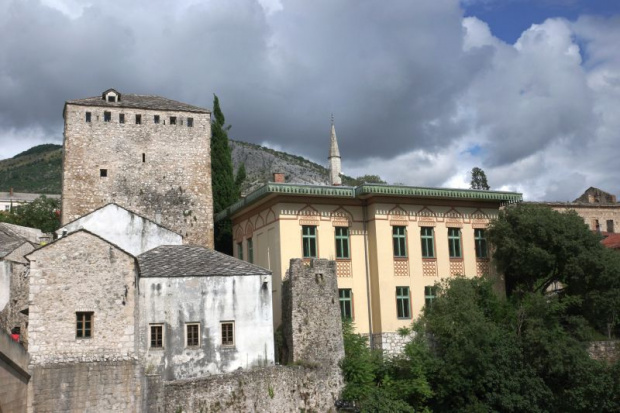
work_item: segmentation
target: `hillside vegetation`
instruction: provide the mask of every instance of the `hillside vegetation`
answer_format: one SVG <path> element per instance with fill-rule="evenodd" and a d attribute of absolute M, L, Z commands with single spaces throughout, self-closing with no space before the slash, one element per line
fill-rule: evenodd
<path fill-rule="evenodd" d="M 325 185 L 329 183 L 329 173 L 327 168 L 302 157 L 284 152 L 278 151 L 255 144 L 231 140 L 232 157 L 235 173 L 241 165 L 245 164 L 247 177 L 243 185 L 242 191 L 244 195 L 248 193 L 260 185 L 273 180 L 273 173 L 284 173 L 287 182 L 301 184 L 321 184 Z M 11 158 L 0 161 L 0 192 L 8 192 L 12 187 L 15 192 L 61 194 L 62 158 L 62 146 L 54 144 L 42 144 L 29 149 Z M 359 179 L 343 176 L 343 185 L 356 185 L 360 183 Z"/>
<path fill-rule="evenodd" d="M 7 192 L 12 188 L 16 192 L 55 194 L 61 194 L 62 156 L 62 146 L 53 144 L 46 144 L 33 147 L 11 158 L 0 161 L 0 192 Z"/>

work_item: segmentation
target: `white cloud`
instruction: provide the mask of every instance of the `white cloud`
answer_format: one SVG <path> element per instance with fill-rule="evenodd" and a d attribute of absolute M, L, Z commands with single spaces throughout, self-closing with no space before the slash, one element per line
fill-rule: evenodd
<path fill-rule="evenodd" d="M 163 0 L 142 1 L 8 0 L 0 4 L 0 157 L 12 156 L 32 142 L 59 141 L 62 133 L 62 107 L 65 100 L 95 95 L 111 86 L 127 93 L 150 93 L 209 107 L 214 93 L 218 93 L 234 139 L 268 143 L 274 147 L 323 161 L 329 142 L 329 117 L 334 112 L 345 170 L 348 175 L 379 174 L 389 181 L 422 186 L 468 186 L 471 167 L 482 166 L 493 189 L 520 189 L 531 199 L 574 199 L 589 185 L 620 194 L 617 155 L 620 151 L 620 51 L 620 18 L 583 17 L 574 22 L 551 18 L 526 30 L 513 46 L 495 37 L 485 22 L 474 17 L 464 18 L 458 0 L 395 0 L 378 5 L 371 0 L 183 0 L 172 4 Z"/>

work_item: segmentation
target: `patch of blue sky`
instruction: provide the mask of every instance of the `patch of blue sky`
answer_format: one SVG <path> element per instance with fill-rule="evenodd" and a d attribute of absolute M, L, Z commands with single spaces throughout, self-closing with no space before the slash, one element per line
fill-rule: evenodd
<path fill-rule="evenodd" d="M 462 152 L 462 154 L 469 154 L 476 157 L 482 155 L 484 151 L 483 149 L 480 145 L 476 144 L 469 147 Z"/>
<path fill-rule="evenodd" d="M 582 15 L 611 16 L 620 14 L 620 0 L 461 0 L 461 5 L 464 11 L 465 17 L 474 16 L 488 24 L 493 35 L 510 44 L 514 44 L 525 30 L 533 24 L 539 24 L 550 18 L 563 18 L 573 21 Z"/>

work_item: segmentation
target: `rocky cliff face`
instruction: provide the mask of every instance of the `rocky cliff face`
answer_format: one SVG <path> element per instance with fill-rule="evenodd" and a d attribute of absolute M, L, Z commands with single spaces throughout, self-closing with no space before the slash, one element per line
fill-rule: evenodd
<path fill-rule="evenodd" d="M 328 184 L 329 176 L 328 170 L 322 166 L 298 156 L 278 151 L 249 143 L 231 140 L 232 158 L 236 173 L 241 164 L 245 164 L 247 176 L 244 186 L 243 193 L 245 194 L 260 185 L 273 180 L 273 173 L 284 173 L 286 182 L 302 184 Z"/>
<path fill-rule="evenodd" d="M 247 194 L 253 189 L 260 185 L 273 180 L 273 172 L 285 173 L 286 182 L 304 184 L 329 184 L 329 173 L 327 168 L 296 155 L 278 151 L 255 144 L 231 140 L 232 157 L 235 173 L 241 164 L 245 164 L 247 178 L 244 184 L 243 195 Z M 61 187 L 62 161 L 62 149 L 60 145 L 43 145 L 33 148 L 11 159 L 0 160 L 0 191 L 8 191 L 12 188 L 17 192 L 50 193 L 54 194 L 60 193 Z M 350 184 L 350 178 L 343 176 L 343 184 Z"/>

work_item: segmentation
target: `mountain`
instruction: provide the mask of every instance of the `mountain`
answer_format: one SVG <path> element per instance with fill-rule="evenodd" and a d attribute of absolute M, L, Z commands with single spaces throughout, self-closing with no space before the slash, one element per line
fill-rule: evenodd
<path fill-rule="evenodd" d="M 327 168 L 302 157 L 275 150 L 251 143 L 230 140 L 235 173 L 241 164 L 245 164 L 247 176 L 242 193 L 247 194 L 259 185 L 273 180 L 273 173 L 284 173 L 286 182 L 306 184 L 328 184 L 329 176 Z M 61 194 L 62 154 L 62 145 L 46 144 L 34 147 L 11 158 L 0 161 L 0 192 L 8 192 L 12 187 L 15 192 Z M 349 177 L 343 176 L 343 184 L 353 184 L 354 180 Z"/>
<path fill-rule="evenodd" d="M 12 188 L 16 192 L 55 194 L 61 194 L 62 154 L 62 146 L 53 144 L 46 144 L 33 147 L 11 158 L 0 161 L 0 192 L 7 192 Z"/>

